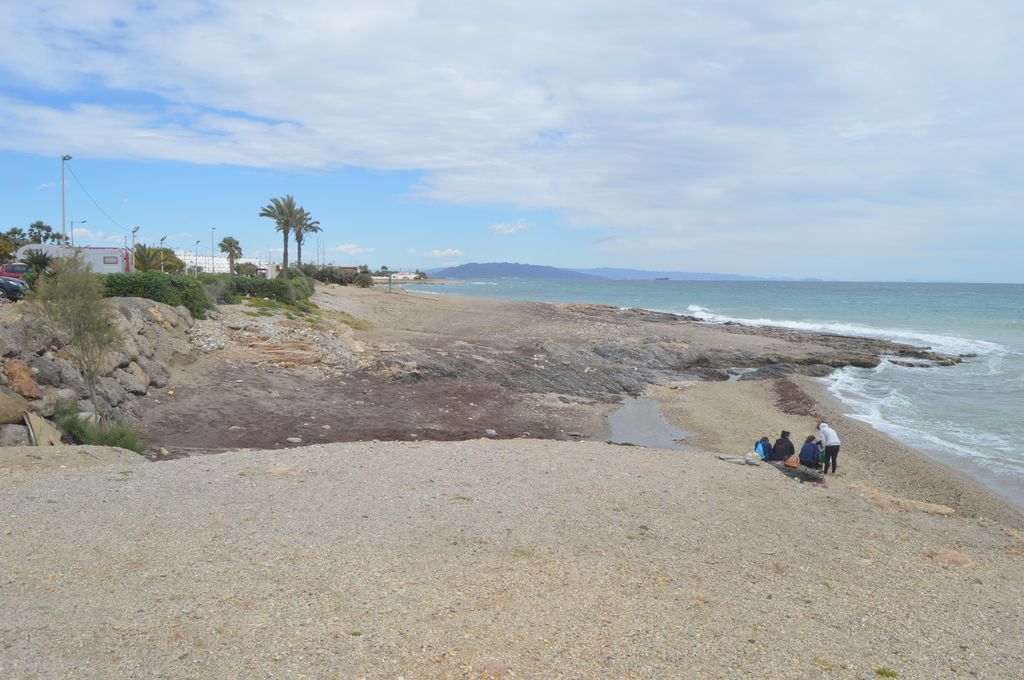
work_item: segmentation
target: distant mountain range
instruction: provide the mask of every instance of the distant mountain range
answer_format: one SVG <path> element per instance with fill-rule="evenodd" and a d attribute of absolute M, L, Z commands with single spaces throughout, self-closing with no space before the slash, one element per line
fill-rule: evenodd
<path fill-rule="evenodd" d="M 576 279 L 657 280 L 721 281 L 764 281 L 768 280 L 807 281 L 821 279 L 802 279 L 779 277 L 771 279 L 760 277 L 728 274 L 670 271 L 656 271 L 622 268 L 565 269 L 548 266 L 514 263 L 469 263 L 462 265 L 442 269 L 430 270 L 426 273 L 432 277 L 462 280 L 471 279 L 513 278 L 520 279 Z"/>
<path fill-rule="evenodd" d="M 601 277 L 583 272 L 546 266 L 515 263 L 469 263 L 463 265 L 427 272 L 431 277 L 454 279 L 509 278 L 532 279 L 597 279 Z"/>

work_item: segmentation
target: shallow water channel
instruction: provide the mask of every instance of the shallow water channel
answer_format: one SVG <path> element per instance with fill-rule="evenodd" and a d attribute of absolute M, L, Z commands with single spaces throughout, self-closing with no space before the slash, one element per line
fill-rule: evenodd
<path fill-rule="evenodd" d="M 695 434 L 676 427 L 667 421 L 661 411 L 660 404 L 657 400 L 629 398 L 623 401 L 621 406 L 607 415 L 607 420 L 611 435 L 607 441 L 618 444 L 627 444 L 646 447 L 691 451 L 697 451 L 695 447 L 689 446 L 682 441 Z"/>

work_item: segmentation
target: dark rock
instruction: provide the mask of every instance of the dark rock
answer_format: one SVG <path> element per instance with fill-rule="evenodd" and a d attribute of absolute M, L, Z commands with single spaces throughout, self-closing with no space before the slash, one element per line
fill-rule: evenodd
<path fill-rule="evenodd" d="M 28 428 L 22 425 L 14 424 L 5 424 L 0 427 L 0 447 L 28 446 L 30 443 Z"/>
<path fill-rule="evenodd" d="M 148 377 L 152 386 L 159 388 L 165 387 L 169 382 L 170 375 L 167 369 L 161 363 L 141 355 L 136 362 Z"/>
<path fill-rule="evenodd" d="M 31 358 L 28 362 L 29 370 L 32 376 L 39 385 L 59 386 L 62 384 L 60 367 L 56 359 L 51 358 L 44 355 L 38 355 Z"/>
<path fill-rule="evenodd" d="M 142 395 L 146 393 L 146 385 L 137 377 L 131 373 L 123 369 L 118 369 L 113 372 L 111 377 L 115 378 L 125 390 L 136 395 Z"/>
<path fill-rule="evenodd" d="M 112 407 L 117 406 L 123 402 L 127 397 L 127 393 L 118 380 L 111 377 L 99 377 L 96 382 L 96 392 L 98 397 Z"/>

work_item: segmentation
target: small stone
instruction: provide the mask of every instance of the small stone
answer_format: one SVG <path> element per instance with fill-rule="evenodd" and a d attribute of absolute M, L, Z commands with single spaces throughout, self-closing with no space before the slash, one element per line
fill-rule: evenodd
<path fill-rule="evenodd" d="M 286 442 L 294 444 L 302 443 L 302 439 L 299 437 L 288 437 L 287 439 L 286 437 Z"/>
<path fill-rule="evenodd" d="M 485 435 L 490 436 L 488 437 L 493 437 L 497 435 L 497 432 L 493 429 L 488 428 L 484 430 Z"/>
<path fill-rule="evenodd" d="M 237 431 L 242 430 L 245 428 L 244 427 L 237 425 L 233 425 L 228 428 L 231 431 Z"/>
<path fill-rule="evenodd" d="M 170 452 L 165 448 L 164 447 L 160 447 L 158 453 L 158 455 L 163 456 L 169 456 Z"/>
<path fill-rule="evenodd" d="M 568 432 L 565 434 L 569 437 L 579 438 L 583 437 L 583 433 L 572 431 L 574 432 Z"/>

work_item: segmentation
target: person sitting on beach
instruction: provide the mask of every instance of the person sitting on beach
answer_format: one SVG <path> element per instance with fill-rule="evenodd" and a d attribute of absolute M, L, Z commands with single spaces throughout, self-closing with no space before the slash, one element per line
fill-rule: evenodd
<path fill-rule="evenodd" d="M 803 466 L 817 470 L 820 466 L 819 455 L 819 450 L 814 435 L 809 435 L 806 439 L 799 453 L 799 463 Z"/>
<path fill-rule="evenodd" d="M 777 461 L 785 461 L 791 456 L 795 454 L 795 447 L 789 438 L 790 432 L 783 430 L 780 436 L 773 445 L 772 455 L 770 460 Z"/>
<path fill-rule="evenodd" d="M 819 424 L 820 442 L 824 446 L 823 467 L 822 474 L 827 474 L 830 461 L 832 468 L 832 474 L 835 474 L 837 465 L 837 458 L 840 447 L 840 440 L 834 430 L 829 427 L 827 423 L 823 422 Z"/>
<path fill-rule="evenodd" d="M 764 436 L 755 443 L 755 451 L 763 461 L 771 458 L 773 447 L 768 437 Z"/>

